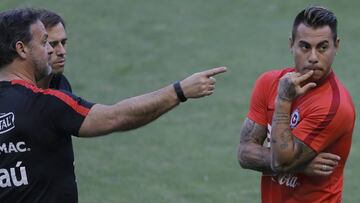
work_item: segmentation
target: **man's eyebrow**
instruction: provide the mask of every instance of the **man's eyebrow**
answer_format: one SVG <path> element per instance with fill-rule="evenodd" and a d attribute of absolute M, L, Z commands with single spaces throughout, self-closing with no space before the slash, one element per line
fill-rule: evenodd
<path fill-rule="evenodd" d="M 316 47 L 321 46 L 325 44 L 328 44 L 330 42 L 328 40 L 324 40 L 320 42 L 316 45 L 318 46 Z"/>
<path fill-rule="evenodd" d="M 300 44 L 310 45 L 310 43 L 306 41 L 302 40 L 300 40 L 299 43 Z"/>
<path fill-rule="evenodd" d="M 58 42 L 67 41 L 69 39 L 66 38 L 62 38 L 64 39 L 56 40 L 49 40 L 49 42 Z"/>
<path fill-rule="evenodd" d="M 318 43 L 317 43 L 316 47 L 321 46 L 325 44 L 328 44 L 330 42 L 328 40 L 324 40 L 322 41 Z M 311 44 L 303 40 L 300 40 L 299 43 L 300 44 L 310 45 Z"/>

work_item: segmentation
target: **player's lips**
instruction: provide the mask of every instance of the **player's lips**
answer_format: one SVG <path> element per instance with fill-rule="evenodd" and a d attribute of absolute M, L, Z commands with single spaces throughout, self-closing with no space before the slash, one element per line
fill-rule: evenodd
<path fill-rule="evenodd" d="M 55 64 L 64 65 L 66 60 L 64 59 L 60 59 L 62 60 L 58 60 L 53 63 Z"/>
<path fill-rule="evenodd" d="M 323 69 L 319 67 L 310 66 L 307 66 L 306 68 L 305 66 L 303 70 L 308 71 L 312 70 L 314 71 L 318 70 L 316 71 L 320 71 Z"/>

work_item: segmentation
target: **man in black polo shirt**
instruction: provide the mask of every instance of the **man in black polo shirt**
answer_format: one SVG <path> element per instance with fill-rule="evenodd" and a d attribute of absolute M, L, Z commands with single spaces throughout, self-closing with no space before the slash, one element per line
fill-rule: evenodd
<path fill-rule="evenodd" d="M 71 135 L 82 137 L 91 137 L 108 134 L 117 131 L 125 131 L 140 127 L 154 120 L 168 111 L 190 98 L 198 98 L 211 95 L 215 87 L 215 80 L 213 76 L 226 71 L 225 67 L 216 68 L 193 74 L 183 80 L 153 92 L 124 100 L 112 105 L 92 104 L 68 92 L 49 89 L 44 90 L 37 87 L 35 83 L 51 73 L 49 61 L 54 50 L 47 41 L 48 36 L 43 24 L 39 19 L 39 13 L 31 9 L 19 9 L 0 12 L 0 138 L 0 203 L 8 203 L 27 202 L 31 203 L 44 202 L 72 203 L 77 202 L 77 194 L 73 162 L 73 156 L 71 142 Z"/>
<path fill-rule="evenodd" d="M 48 34 L 48 40 L 50 44 L 54 50 L 53 54 L 51 56 L 50 64 L 52 68 L 52 71 L 50 75 L 43 78 L 36 84 L 41 88 L 46 89 L 48 88 L 65 90 L 72 93 L 72 89 L 70 84 L 66 77 L 63 75 L 67 54 L 66 56 L 67 37 L 64 19 L 59 15 L 51 11 L 47 10 L 40 10 L 40 19 L 44 25 L 46 30 Z"/>

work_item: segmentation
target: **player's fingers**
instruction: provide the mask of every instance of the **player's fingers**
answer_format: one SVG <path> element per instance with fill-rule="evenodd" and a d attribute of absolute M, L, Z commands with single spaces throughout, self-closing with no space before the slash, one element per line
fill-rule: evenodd
<path fill-rule="evenodd" d="M 213 77 L 209 77 L 210 83 L 212 85 L 214 85 L 216 83 L 216 79 Z"/>
<path fill-rule="evenodd" d="M 219 68 L 215 68 L 208 70 L 202 72 L 205 76 L 210 77 L 214 76 L 218 74 L 223 73 L 227 71 L 227 68 L 225 67 L 217 67 Z"/>
<path fill-rule="evenodd" d="M 297 76 L 294 82 L 297 82 L 295 83 L 299 84 L 304 81 L 305 81 L 310 78 L 313 74 L 313 70 L 311 70 L 302 75 L 299 75 L 300 73 L 296 73 L 294 74 L 298 74 L 298 77 Z"/>
<path fill-rule="evenodd" d="M 328 171 L 316 170 L 314 171 L 315 175 L 320 176 L 326 176 L 330 175 L 333 171 Z"/>
<path fill-rule="evenodd" d="M 209 90 L 204 92 L 204 96 L 209 96 L 213 94 L 214 92 L 212 89 L 211 91 Z"/>
<path fill-rule="evenodd" d="M 318 154 L 321 155 L 322 160 L 323 159 L 328 159 L 336 161 L 340 161 L 341 158 L 339 158 L 341 157 L 335 154 L 323 152 L 323 153 Z"/>
<path fill-rule="evenodd" d="M 301 73 L 297 72 L 290 72 L 292 77 L 295 77 L 296 78 L 301 76 Z"/>
<path fill-rule="evenodd" d="M 209 85 L 208 90 L 209 91 L 213 91 L 215 89 L 215 85 Z"/>
<path fill-rule="evenodd" d="M 335 167 L 328 165 L 324 164 L 320 164 L 316 166 L 316 169 L 322 171 L 332 171 L 336 168 Z"/>
<path fill-rule="evenodd" d="M 312 82 L 308 83 L 302 87 L 300 89 L 299 93 L 300 95 L 305 93 L 311 89 L 315 87 L 316 87 L 316 83 Z"/>
<path fill-rule="evenodd" d="M 338 165 L 338 161 L 329 159 L 323 159 L 318 163 L 321 164 L 335 167 Z"/>

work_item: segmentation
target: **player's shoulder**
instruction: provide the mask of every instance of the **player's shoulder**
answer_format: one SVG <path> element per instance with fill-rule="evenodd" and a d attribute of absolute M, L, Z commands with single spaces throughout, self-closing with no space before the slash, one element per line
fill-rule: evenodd
<path fill-rule="evenodd" d="M 324 84 L 308 95 L 305 96 L 305 98 L 308 97 L 309 103 L 307 106 L 310 108 L 313 107 L 316 112 L 330 112 L 334 113 L 338 117 L 350 117 L 354 116 L 355 110 L 352 98 L 349 92 L 342 82 L 340 81 L 334 73 L 332 73 Z"/>
<path fill-rule="evenodd" d="M 275 69 L 269 70 L 261 74 L 257 79 L 258 83 L 264 83 L 269 84 L 269 82 L 276 82 L 284 75 L 289 72 L 293 72 L 294 70 L 294 68 L 284 68 L 282 69 Z"/>
<path fill-rule="evenodd" d="M 333 76 L 332 83 L 331 81 L 333 88 L 333 95 L 336 95 L 332 97 L 334 97 L 338 96 L 340 101 L 340 105 L 351 106 L 353 107 L 353 101 L 352 97 L 350 93 L 346 87 L 340 80 L 336 75 L 334 72 Z"/>
<path fill-rule="evenodd" d="M 337 88 L 338 88 L 339 102 L 338 106 L 339 104 L 338 114 L 341 114 L 345 116 L 343 117 L 348 117 L 352 115 L 355 116 L 355 109 L 352 97 L 350 93 L 344 84 L 337 78 L 336 77 Z"/>
<path fill-rule="evenodd" d="M 334 73 L 333 82 L 332 80 L 333 91 L 332 98 L 333 96 L 332 102 L 332 106 L 330 106 L 330 110 L 332 107 L 337 109 L 336 110 L 336 120 L 339 126 L 342 126 L 342 128 L 353 129 L 353 128 L 355 121 L 355 107 L 351 96 L 350 93 L 342 82 L 338 79 L 336 75 Z"/>
<path fill-rule="evenodd" d="M 70 97 L 71 95 L 71 94 L 64 91 L 52 89 L 42 89 L 31 83 L 23 80 L 12 80 L 10 85 L 19 86 L 25 89 L 33 94 L 37 96 L 37 98 L 43 98 L 40 96 L 45 96 L 48 98 L 52 98 L 60 100 L 64 100 L 65 97 Z"/>

